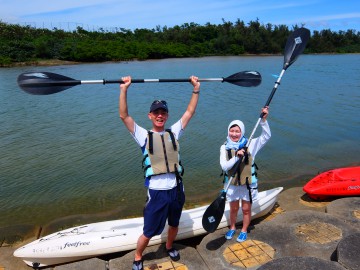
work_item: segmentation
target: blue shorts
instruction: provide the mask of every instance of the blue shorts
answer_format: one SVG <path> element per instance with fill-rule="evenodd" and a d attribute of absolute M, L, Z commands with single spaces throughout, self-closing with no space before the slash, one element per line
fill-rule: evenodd
<path fill-rule="evenodd" d="M 144 222 L 143 233 L 146 237 L 151 238 L 156 235 L 160 235 L 165 227 L 166 220 L 168 220 L 168 225 L 174 227 L 178 227 L 182 211 L 183 206 L 185 201 L 185 197 L 184 190 L 182 182 L 177 186 L 170 190 L 148 190 L 148 197 L 147 202 L 144 209 Z"/>

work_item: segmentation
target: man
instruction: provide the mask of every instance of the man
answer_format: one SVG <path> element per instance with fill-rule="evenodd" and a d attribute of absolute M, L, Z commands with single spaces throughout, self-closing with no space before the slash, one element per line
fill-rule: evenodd
<path fill-rule="evenodd" d="M 141 148 L 144 157 L 143 162 L 145 177 L 145 185 L 148 189 L 147 196 L 147 201 L 144 210 L 144 222 L 143 233 L 138 239 L 132 270 L 143 270 L 143 264 L 142 255 L 150 240 L 153 236 L 161 234 L 165 226 L 166 220 L 168 221 L 168 235 L 166 245 L 166 251 L 172 260 L 176 261 L 180 259 L 179 253 L 172 246 L 177 234 L 180 217 L 185 200 L 185 196 L 181 177 L 183 170 L 181 163 L 179 152 L 179 145 L 178 141 L 187 125 L 194 114 L 197 106 L 200 90 L 200 83 L 197 77 L 191 76 L 190 81 L 194 88 L 192 94 L 190 101 L 185 112 L 180 119 L 168 129 L 164 129 L 169 116 L 167 101 L 159 100 L 155 100 L 151 105 L 148 117 L 152 124 L 152 129 L 149 131 L 137 125 L 133 118 L 128 114 L 127 96 L 127 92 L 131 82 L 131 76 L 122 77 L 123 84 L 120 84 L 119 113 L 121 119 L 134 138 Z"/>

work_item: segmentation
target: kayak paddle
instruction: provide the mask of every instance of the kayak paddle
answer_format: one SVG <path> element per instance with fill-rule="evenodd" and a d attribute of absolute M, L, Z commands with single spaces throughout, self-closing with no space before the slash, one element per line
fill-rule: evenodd
<path fill-rule="evenodd" d="M 17 81 L 20 88 L 28 93 L 36 95 L 47 95 L 60 92 L 77 85 L 86 84 L 106 84 L 123 83 L 123 80 L 76 80 L 62 75 L 49 72 L 27 72 L 19 75 Z M 209 78 L 199 79 L 200 82 L 227 82 L 238 86 L 249 87 L 258 86 L 261 82 L 261 76 L 259 72 L 255 71 L 242 71 L 225 78 Z M 185 79 L 132 79 L 132 83 L 166 82 L 190 82 L 189 78 Z"/>
<path fill-rule="evenodd" d="M 300 28 L 296 30 L 288 37 L 284 52 L 284 59 L 283 68 L 280 74 L 264 107 L 269 106 L 270 103 L 276 91 L 282 77 L 289 66 L 296 61 L 297 57 L 303 52 L 310 37 L 310 31 L 305 28 Z M 214 232 L 217 228 L 221 220 L 224 213 L 225 205 L 226 193 L 236 173 L 238 167 L 242 161 L 242 159 L 238 160 L 228 173 L 231 176 L 227 183 L 225 187 L 220 193 L 216 199 L 210 204 L 204 213 L 202 220 L 203 227 L 206 231 L 210 233 Z M 245 147 L 248 147 L 261 120 L 263 116 L 262 112 L 251 134 Z"/>

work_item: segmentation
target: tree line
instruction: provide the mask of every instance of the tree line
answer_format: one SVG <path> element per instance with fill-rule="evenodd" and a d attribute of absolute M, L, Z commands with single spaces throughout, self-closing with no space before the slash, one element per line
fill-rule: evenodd
<path fill-rule="evenodd" d="M 19 63 L 55 59 L 80 62 L 126 61 L 136 59 L 140 60 L 170 58 L 253 54 L 282 54 L 287 38 L 291 32 L 302 26 L 294 25 L 291 30 L 285 25 L 261 24 L 258 19 L 247 24 L 238 19 L 235 23 L 223 20 L 221 25 L 208 23 L 201 25 L 194 23 L 186 23 L 172 27 L 158 26 L 154 29 L 137 29 L 133 31 L 123 28 L 116 28 L 116 32 L 108 32 L 101 28 L 97 31 L 87 31 L 80 27 L 73 31 L 66 31 L 55 28 L 51 30 L 5 23 L 0 20 L 0 66 L 9 66 Z M 313 31 L 307 47 L 304 53 L 360 53 L 360 31 L 351 30 L 334 32 L 328 29 L 320 31 Z"/>

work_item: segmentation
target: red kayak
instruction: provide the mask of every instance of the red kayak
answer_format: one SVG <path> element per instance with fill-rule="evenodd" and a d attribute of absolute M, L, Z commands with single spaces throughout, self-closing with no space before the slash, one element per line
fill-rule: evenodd
<path fill-rule="evenodd" d="M 330 170 L 322 173 L 318 175 L 312 179 L 303 187 L 303 191 L 307 193 L 310 198 L 317 200 L 321 200 L 326 199 L 330 197 L 337 196 L 360 196 L 360 166 L 358 167 L 349 167 Z"/>

